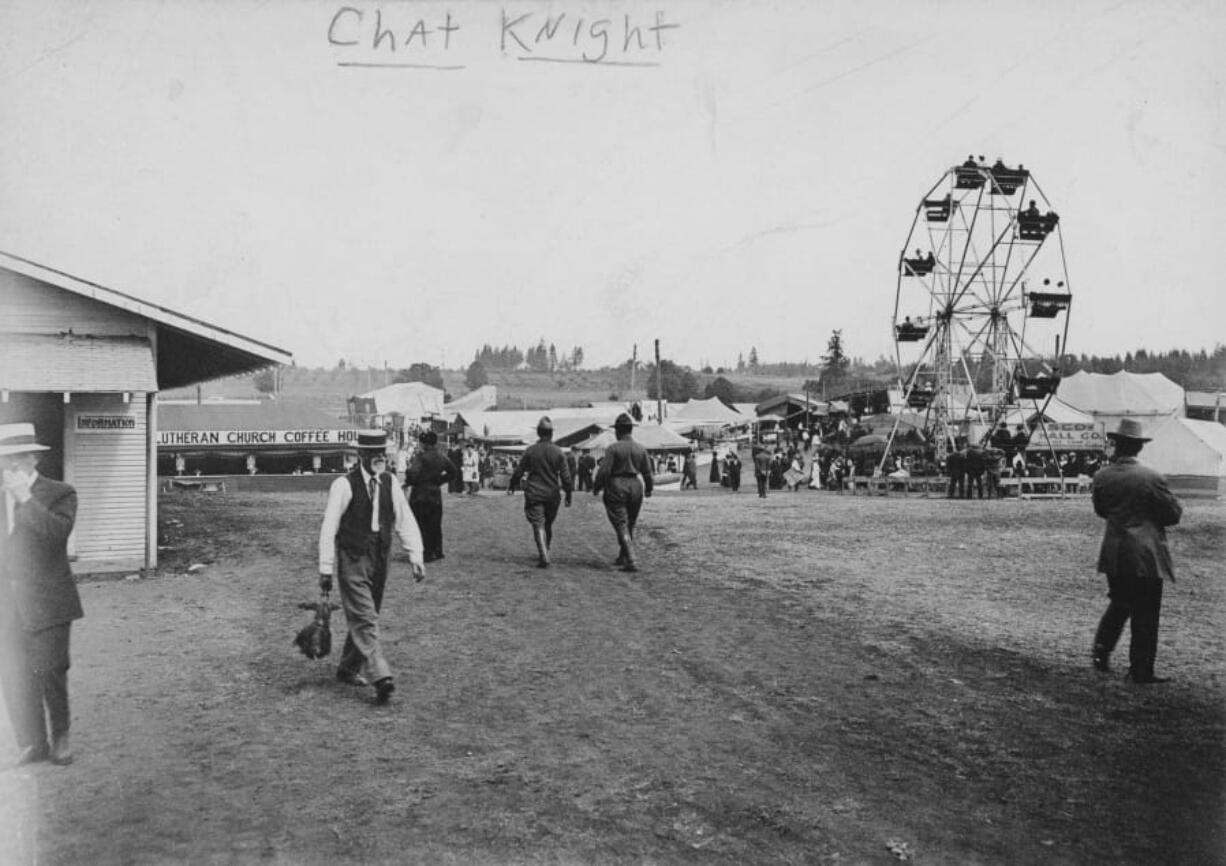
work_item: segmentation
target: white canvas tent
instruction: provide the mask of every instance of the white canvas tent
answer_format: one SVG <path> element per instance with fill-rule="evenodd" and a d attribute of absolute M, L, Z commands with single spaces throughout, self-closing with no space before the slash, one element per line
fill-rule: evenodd
<path fill-rule="evenodd" d="M 530 443 L 536 441 L 536 427 L 542 416 L 550 416 L 555 428 L 555 440 L 572 431 L 586 425 L 595 424 L 603 426 L 611 424 L 624 408 L 616 406 L 611 408 L 556 407 L 544 410 L 476 411 L 462 411 L 455 414 L 455 423 L 463 425 L 465 436 L 499 444 Z"/>
<path fill-rule="evenodd" d="M 1212 422 L 1182 418 L 1173 418 L 1145 428 L 1145 434 L 1153 439 L 1143 447 L 1139 460 L 1163 474 L 1177 494 L 1183 496 L 1217 496 L 1223 490 L 1223 479 L 1226 475 L 1226 426 Z"/>
<path fill-rule="evenodd" d="M 632 433 L 632 438 L 650 452 L 687 452 L 693 447 L 691 442 L 665 426 L 654 424 L 642 424 L 635 427 Z M 614 432 L 610 428 L 583 442 L 577 443 L 575 447 L 585 451 L 602 452 L 617 439 Z"/>
<path fill-rule="evenodd" d="M 375 400 L 375 411 L 382 415 L 398 413 L 413 421 L 436 417 L 444 417 L 444 391 L 421 382 L 409 382 L 389 385 L 359 396 Z"/>
<path fill-rule="evenodd" d="M 747 417 L 730 407 L 716 396 L 705 400 L 691 399 L 669 415 L 669 420 L 675 422 L 687 422 L 697 425 L 708 425 L 717 424 L 734 425 L 750 423 L 754 417 Z"/>
<path fill-rule="evenodd" d="M 465 411 L 486 411 L 496 407 L 498 399 L 496 386 L 486 385 L 473 390 L 468 393 L 445 404 L 445 408 L 449 416 L 454 417 L 454 413 Z"/>
<path fill-rule="evenodd" d="M 1122 371 L 1114 374 L 1100 374 L 1079 372 L 1064 378 L 1059 385 L 1058 396 L 1063 403 L 1094 416 L 1096 420 L 1104 423 L 1108 431 L 1115 429 L 1120 419 L 1127 417 L 1135 418 L 1145 423 L 1184 415 L 1184 389 L 1160 373 L 1138 374 Z"/>

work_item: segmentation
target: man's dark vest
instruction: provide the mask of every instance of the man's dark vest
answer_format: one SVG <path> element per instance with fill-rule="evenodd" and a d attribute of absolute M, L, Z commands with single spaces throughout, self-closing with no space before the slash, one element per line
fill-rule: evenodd
<path fill-rule="evenodd" d="M 336 540 L 337 547 L 354 557 L 367 553 L 369 546 L 372 505 L 360 468 L 356 466 L 347 476 L 352 492 L 351 502 L 341 518 Z M 380 517 L 379 542 L 383 548 L 390 546 L 394 522 L 394 508 L 389 477 L 385 473 L 379 476 Z"/>

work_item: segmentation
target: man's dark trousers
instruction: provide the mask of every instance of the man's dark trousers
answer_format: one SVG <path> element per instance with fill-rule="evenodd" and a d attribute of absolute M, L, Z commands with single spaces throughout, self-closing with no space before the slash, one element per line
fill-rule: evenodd
<path fill-rule="evenodd" d="M 442 556 L 443 552 L 442 547 L 442 513 L 443 507 L 441 502 L 417 501 L 410 501 L 410 508 L 417 522 L 422 536 L 424 555 L 428 557 Z"/>
<path fill-rule="evenodd" d="M 1100 622 L 1095 638 L 1095 648 L 1102 647 L 1108 655 L 1116 645 L 1126 622 L 1131 618 L 1130 671 L 1135 678 L 1153 677 L 1156 655 L 1161 605 L 1163 590 L 1163 581 L 1157 578 L 1135 577 L 1119 577 L 1108 575 L 1110 603 Z"/>

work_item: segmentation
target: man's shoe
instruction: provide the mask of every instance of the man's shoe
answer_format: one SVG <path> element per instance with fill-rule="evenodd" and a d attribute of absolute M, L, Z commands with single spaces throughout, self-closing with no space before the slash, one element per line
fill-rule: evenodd
<path fill-rule="evenodd" d="M 47 760 L 50 754 L 48 747 L 46 743 L 38 745 L 25 747 L 20 752 L 17 758 L 14 762 L 14 766 L 24 766 Z"/>
<path fill-rule="evenodd" d="M 545 569 L 550 567 L 550 563 L 549 559 L 545 557 L 538 558 L 537 567 L 541 569 Z"/>
<path fill-rule="evenodd" d="M 1145 674 L 1137 675 L 1130 672 L 1127 676 L 1128 681 L 1134 684 L 1142 685 L 1161 684 L 1169 682 L 1171 678 L 1165 677 L 1158 677 L 1152 674 Z"/>
<path fill-rule="evenodd" d="M 60 766 L 66 766 L 72 763 L 74 758 L 70 745 L 68 735 L 65 734 L 55 740 L 50 750 L 49 759 L 51 763 Z"/>
<path fill-rule="evenodd" d="M 365 686 L 369 685 L 367 679 L 359 674 L 343 671 L 338 671 L 336 675 L 337 680 L 345 684 L 355 686 Z"/>
<path fill-rule="evenodd" d="M 395 689 L 394 683 L 391 677 L 385 677 L 375 682 L 376 697 L 375 700 L 376 704 L 382 705 L 387 703 Z"/>
<path fill-rule="evenodd" d="M 1110 668 L 1108 656 L 1098 653 L 1094 653 L 1092 657 L 1092 662 L 1094 669 L 1102 673 L 1106 673 L 1110 672 Z"/>

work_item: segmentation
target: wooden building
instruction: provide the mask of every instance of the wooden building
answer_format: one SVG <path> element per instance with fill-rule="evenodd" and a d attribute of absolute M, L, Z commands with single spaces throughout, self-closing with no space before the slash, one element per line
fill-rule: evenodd
<path fill-rule="evenodd" d="M 0 422 L 32 421 L 41 444 L 49 445 L 38 471 L 73 484 L 79 495 L 78 519 L 68 549 L 78 573 L 154 568 L 157 561 L 157 392 L 292 361 L 288 352 L 33 261 L 0 250 Z"/>

